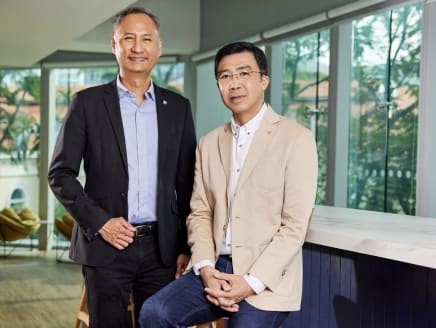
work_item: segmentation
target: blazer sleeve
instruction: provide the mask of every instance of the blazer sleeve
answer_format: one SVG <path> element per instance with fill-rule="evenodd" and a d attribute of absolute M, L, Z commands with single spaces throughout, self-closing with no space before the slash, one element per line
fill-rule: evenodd
<path fill-rule="evenodd" d="M 185 104 L 184 127 L 182 135 L 177 169 L 176 180 L 177 206 L 178 204 L 181 231 L 179 241 L 179 252 L 186 254 L 190 254 L 190 250 L 187 244 L 187 235 L 186 220 L 190 212 L 190 201 L 193 187 L 195 160 L 196 138 L 194 125 L 190 102 L 186 99 Z"/>
<path fill-rule="evenodd" d="M 81 228 L 85 235 L 89 240 L 93 238 L 98 231 L 111 216 L 94 202 L 84 191 L 83 187 L 77 178 L 79 173 L 81 161 L 84 156 L 88 137 L 86 127 L 86 116 L 84 110 L 84 100 L 81 99 L 81 94 L 77 93 L 74 97 L 58 136 L 55 146 L 48 174 L 48 181 L 51 189 L 57 198 L 72 215 Z"/>
<path fill-rule="evenodd" d="M 202 148 L 208 148 L 203 145 L 204 140 L 204 136 L 200 141 L 196 152 L 195 175 L 193 191 L 191 201 L 191 206 L 192 210 L 187 221 L 188 233 L 189 238 L 188 243 L 191 248 L 192 256 L 192 262 L 194 265 L 202 260 L 209 260 L 215 263 L 215 246 L 213 236 L 213 202 L 208 198 L 207 189 L 205 183 L 204 176 L 209 174 L 206 171 L 205 164 L 202 157 L 203 153 Z"/>
<path fill-rule="evenodd" d="M 275 234 L 269 244 L 256 260 L 249 271 L 250 274 L 259 279 L 270 289 L 275 291 L 280 283 L 282 278 L 292 259 L 300 253 L 308 228 L 316 196 L 318 167 L 317 162 L 317 155 L 316 144 L 310 131 L 306 129 L 296 137 L 286 157 L 286 164 L 284 190 L 284 198 L 281 217 L 281 227 Z"/>

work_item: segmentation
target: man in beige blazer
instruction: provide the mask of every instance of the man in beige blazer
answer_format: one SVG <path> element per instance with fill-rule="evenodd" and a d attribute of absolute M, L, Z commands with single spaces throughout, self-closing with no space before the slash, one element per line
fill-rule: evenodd
<path fill-rule="evenodd" d="M 225 46 L 219 50 L 215 58 L 215 74 L 223 102 L 233 113 L 231 122 L 212 131 L 200 140 L 197 150 L 194 190 L 191 200 L 191 212 L 187 221 L 188 243 L 191 248 L 193 269 L 167 286 L 145 302 L 141 310 L 139 321 L 141 327 L 185 327 L 213 320 L 222 316 L 229 317 L 228 327 L 278 327 L 286 318 L 289 312 L 299 310 L 302 296 L 302 247 L 315 201 L 317 178 L 317 158 L 316 145 L 311 132 L 302 126 L 275 113 L 262 99 L 269 82 L 266 57 L 262 50 L 250 43 L 237 42 Z"/>

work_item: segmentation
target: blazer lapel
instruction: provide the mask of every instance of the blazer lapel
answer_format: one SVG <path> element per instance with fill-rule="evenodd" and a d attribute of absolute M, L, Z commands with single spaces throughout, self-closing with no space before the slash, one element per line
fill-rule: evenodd
<path fill-rule="evenodd" d="M 107 113 L 111 122 L 112 127 L 114 131 L 116 139 L 120 152 L 125 172 L 128 174 L 127 154 L 126 150 L 125 139 L 122 121 L 120 109 L 119 100 L 116 88 L 116 81 L 114 81 L 110 84 L 108 84 L 105 90 L 105 96 L 104 100 Z"/>
<path fill-rule="evenodd" d="M 251 173 L 255 167 L 270 143 L 270 141 L 276 130 L 277 124 L 280 120 L 280 118 L 269 106 L 255 134 L 254 138 L 250 147 L 246 158 L 244 164 L 238 183 L 236 190 L 237 193 L 239 189 L 249 177 Z"/>
<path fill-rule="evenodd" d="M 232 152 L 232 133 L 231 128 L 229 123 L 224 126 L 223 131 L 219 134 L 218 141 L 220 158 L 222 166 L 224 170 L 226 176 L 227 186 L 227 197 L 228 203 L 230 199 L 231 185 L 231 174 Z"/>
<path fill-rule="evenodd" d="M 164 163 L 168 160 L 167 155 L 168 142 L 170 141 L 171 135 L 171 126 L 172 118 L 170 117 L 171 113 L 167 107 L 173 105 L 168 102 L 165 96 L 165 91 L 154 83 L 154 89 L 156 100 L 157 123 L 158 127 L 158 179 L 160 179 L 160 173 L 164 167 Z"/>

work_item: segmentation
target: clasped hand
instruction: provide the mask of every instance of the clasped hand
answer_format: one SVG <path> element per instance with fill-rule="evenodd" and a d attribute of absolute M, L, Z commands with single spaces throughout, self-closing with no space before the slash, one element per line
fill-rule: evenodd
<path fill-rule="evenodd" d="M 239 302 L 254 294 L 254 292 L 245 280 L 243 276 L 239 275 L 224 273 L 219 271 L 209 266 L 208 267 L 204 267 L 200 270 L 200 274 L 205 286 L 206 298 L 212 303 L 229 312 L 237 312 L 239 309 Z"/>

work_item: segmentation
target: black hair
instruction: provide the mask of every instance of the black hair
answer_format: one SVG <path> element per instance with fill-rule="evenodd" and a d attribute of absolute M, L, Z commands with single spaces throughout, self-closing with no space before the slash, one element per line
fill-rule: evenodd
<path fill-rule="evenodd" d="M 219 49 L 215 57 L 215 68 L 214 66 L 215 77 L 217 77 L 218 71 L 217 73 L 218 66 L 223 57 L 233 54 L 245 52 L 249 52 L 252 53 L 259 67 L 259 69 L 262 75 L 267 75 L 267 59 L 265 54 L 262 49 L 261 49 L 254 44 L 249 42 L 235 42 L 226 45 Z"/>

